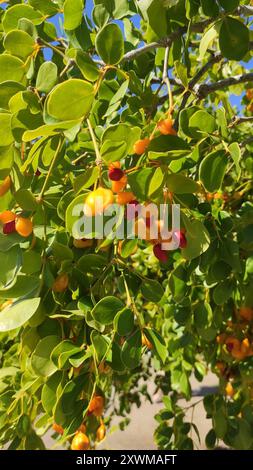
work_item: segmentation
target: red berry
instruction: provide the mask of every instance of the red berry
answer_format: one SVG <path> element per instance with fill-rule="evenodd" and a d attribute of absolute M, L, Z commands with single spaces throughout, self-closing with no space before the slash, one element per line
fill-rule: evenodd
<path fill-rule="evenodd" d="M 128 204 L 126 209 L 125 211 L 125 215 L 127 219 L 127 220 L 131 220 L 135 218 L 137 214 L 137 209 L 136 209 L 139 204 L 140 203 L 136 200 L 133 200 Z"/>
<path fill-rule="evenodd" d="M 16 224 L 15 220 L 9 222 L 5 224 L 4 223 L 3 229 L 3 233 L 6 235 L 10 234 L 16 231 L 15 224 Z"/>
<path fill-rule="evenodd" d="M 164 250 L 161 248 L 161 244 L 156 244 L 153 249 L 153 252 L 157 259 L 163 263 L 167 263 L 168 261 L 168 253 Z"/>
<path fill-rule="evenodd" d="M 35 176 L 39 177 L 41 174 L 41 172 L 38 168 L 35 173 Z"/>
<path fill-rule="evenodd" d="M 109 179 L 112 181 L 119 181 L 124 175 L 124 171 L 119 168 L 111 168 L 108 173 Z"/>
<path fill-rule="evenodd" d="M 182 248 L 180 249 L 186 248 L 187 244 L 187 240 L 185 234 L 181 231 L 177 231 L 173 233 L 175 234 L 174 235 L 179 242 L 179 248 Z"/>

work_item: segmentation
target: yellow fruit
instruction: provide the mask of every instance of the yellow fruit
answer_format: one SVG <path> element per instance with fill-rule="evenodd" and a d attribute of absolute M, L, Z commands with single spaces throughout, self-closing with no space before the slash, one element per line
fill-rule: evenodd
<path fill-rule="evenodd" d="M 113 193 L 110 189 L 106 189 L 101 187 L 96 190 L 91 192 L 87 197 L 85 200 L 84 211 L 84 215 L 87 216 L 94 216 L 100 214 L 102 214 L 106 208 L 114 202 L 114 197 Z"/>
<path fill-rule="evenodd" d="M 74 437 L 71 444 L 71 450 L 88 450 L 90 446 L 90 442 L 88 437 L 87 436 L 87 435 L 82 432 L 78 432 Z"/>
<path fill-rule="evenodd" d="M 228 382 L 225 388 L 226 394 L 228 397 L 232 398 L 234 396 L 235 392 L 233 387 L 231 383 L 232 382 Z"/>
<path fill-rule="evenodd" d="M 106 428 L 104 424 L 102 423 L 97 430 L 96 435 L 98 441 L 102 441 L 104 438 L 106 434 Z"/>

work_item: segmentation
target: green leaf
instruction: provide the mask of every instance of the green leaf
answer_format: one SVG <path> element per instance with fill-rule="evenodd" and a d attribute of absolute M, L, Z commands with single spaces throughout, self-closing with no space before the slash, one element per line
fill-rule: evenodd
<path fill-rule="evenodd" d="M 89 188 L 92 186 L 99 177 L 99 169 L 98 167 L 95 167 L 91 168 L 87 168 L 82 175 L 77 176 L 74 181 L 73 186 L 76 193 L 79 193 L 82 189 Z"/>
<path fill-rule="evenodd" d="M 215 118 L 212 116 L 207 112 L 203 110 L 199 110 L 190 117 L 189 124 L 189 128 L 190 132 L 193 137 L 198 138 L 200 137 L 202 133 L 207 133 L 211 134 L 215 129 Z"/>
<path fill-rule="evenodd" d="M 112 98 L 110 102 L 107 110 L 103 118 L 112 116 L 117 110 L 121 105 L 122 107 L 122 101 L 127 92 L 129 83 L 129 79 L 126 79 L 121 85 L 115 94 Z"/>
<path fill-rule="evenodd" d="M 29 19 L 33 24 L 38 25 L 43 22 L 43 17 L 40 12 L 35 10 L 35 9 L 28 5 L 22 4 L 18 4 L 6 9 L 5 13 L 4 13 L 2 22 L 5 33 L 6 33 L 17 28 L 20 19 L 23 18 Z"/>
<path fill-rule="evenodd" d="M 0 289 L 0 297 L 7 299 L 15 299 L 20 297 L 24 297 L 38 290 L 40 285 L 40 281 L 38 277 L 21 275 L 18 275 L 16 279 L 15 284 L 5 289 Z"/>
<path fill-rule="evenodd" d="M 232 11 L 236 9 L 239 5 L 240 4 L 240 0 L 218 0 L 218 2 L 222 7 L 225 11 Z"/>
<path fill-rule="evenodd" d="M 20 207 L 25 210 L 30 211 L 36 211 L 38 207 L 38 204 L 35 198 L 31 192 L 31 191 L 24 189 L 19 189 L 15 194 L 15 198 Z"/>
<path fill-rule="evenodd" d="M 51 353 L 51 359 L 55 365 L 58 369 L 68 369 L 70 366 L 68 361 L 71 356 L 73 356 L 78 353 L 81 352 L 81 348 L 69 340 L 64 340 L 57 344 L 54 348 Z"/>
<path fill-rule="evenodd" d="M 200 188 L 199 184 L 193 180 L 181 174 L 169 174 L 167 178 L 167 184 L 169 191 L 170 191 L 177 194 L 182 194 L 199 192 Z"/>
<path fill-rule="evenodd" d="M 112 163 L 112 162 L 121 160 L 126 155 L 127 151 L 127 143 L 122 141 L 120 142 L 113 141 L 109 140 L 105 140 L 102 145 L 101 150 L 101 156 L 107 164 Z"/>
<path fill-rule="evenodd" d="M 81 24 L 83 15 L 84 4 L 84 0 L 65 0 L 64 5 L 64 28 L 67 30 L 73 30 L 75 29 Z"/>
<path fill-rule="evenodd" d="M 80 120 L 70 120 L 72 121 L 67 121 L 55 124 L 50 124 L 39 127 L 35 130 L 27 131 L 23 134 L 23 140 L 24 142 L 28 142 L 36 139 L 39 137 L 47 137 L 55 135 L 60 134 L 65 131 L 69 130 L 76 126 L 80 124 Z"/>
<path fill-rule="evenodd" d="M 1 83 L 7 81 L 21 82 L 22 84 L 25 80 L 24 79 L 26 70 L 25 69 L 24 64 L 19 58 L 11 56 L 12 55 L 7 54 L 4 54 L 0 55 L 0 66 L 1 74 L 0 79 Z"/>
<path fill-rule="evenodd" d="M 183 63 L 177 60 L 174 64 L 175 68 L 175 71 L 178 77 L 182 83 L 185 88 L 187 88 L 188 84 L 187 68 L 186 67 Z"/>
<path fill-rule="evenodd" d="M 226 303 L 231 296 L 233 292 L 233 285 L 230 280 L 226 280 L 224 281 L 219 283 L 215 288 L 213 292 L 213 298 L 216 305 L 222 305 Z"/>
<path fill-rule="evenodd" d="M 210 27 L 201 38 L 200 44 L 199 47 L 199 59 L 202 60 L 203 60 L 208 48 L 209 48 L 218 35 L 218 33 L 216 25 L 214 25 Z M 214 1 L 215 0 L 211 0 L 212 5 Z"/>
<path fill-rule="evenodd" d="M 193 259 L 199 256 L 207 250 L 209 246 L 210 242 L 210 236 L 207 230 L 204 225 L 200 220 L 196 220 L 190 221 L 184 216 L 183 218 L 185 227 L 186 229 L 187 247 L 182 250 L 182 256 L 189 260 Z"/>
<path fill-rule="evenodd" d="M 139 366 L 141 361 L 142 345 L 142 337 L 141 332 L 138 328 L 131 336 L 127 338 L 123 345 L 123 347 L 121 353 L 121 359 L 126 368 L 131 369 L 133 369 Z"/>
<path fill-rule="evenodd" d="M 217 437 L 216 436 L 215 431 L 212 429 L 210 429 L 206 436 L 205 441 L 205 442 L 207 449 L 211 449 L 211 450 L 215 448 L 216 442 Z"/>
<path fill-rule="evenodd" d="M 234 18 L 227 16 L 223 21 L 220 29 L 219 38 L 219 42 L 220 48 L 222 55 L 228 59 L 233 60 L 242 60 L 248 51 L 249 49 L 249 39 L 250 41 L 249 33 L 249 29 L 240 21 Z"/>
<path fill-rule="evenodd" d="M 60 338 L 54 335 L 50 335 L 41 339 L 37 345 L 32 355 L 31 360 L 31 364 L 34 371 L 38 376 L 48 377 L 56 372 L 57 368 L 53 362 L 50 357 L 53 350 L 60 342 Z"/>
<path fill-rule="evenodd" d="M 108 351 L 109 352 L 108 342 L 104 336 L 97 332 L 98 331 L 93 330 L 91 334 L 91 341 L 93 345 L 97 357 L 97 361 L 100 362 L 105 359 L 106 359 L 106 355 Z"/>
<path fill-rule="evenodd" d="M 242 156 L 241 151 L 241 149 L 238 143 L 237 142 L 233 142 L 228 148 L 228 149 L 233 160 L 236 168 L 237 176 L 237 181 L 239 181 L 241 176 L 241 168 L 240 161 Z"/>
<path fill-rule="evenodd" d="M 175 302 L 179 303 L 183 300 L 186 295 L 188 290 L 187 283 L 187 272 L 183 265 L 181 264 L 175 268 L 171 273 L 169 277 L 169 288 L 172 294 L 173 298 Z"/>
<path fill-rule="evenodd" d="M 110 17 L 110 15 L 105 5 L 101 3 L 97 5 L 96 4 L 92 12 L 92 17 L 95 24 L 100 28 L 102 28 L 108 21 Z"/>
<path fill-rule="evenodd" d="M 129 334 L 133 331 L 134 325 L 134 315 L 131 309 L 126 307 L 119 311 L 116 315 L 114 319 L 114 328 L 117 333 L 121 336 L 125 336 Z"/>
<path fill-rule="evenodd" d="M 107 150 L 109 147 L 109 142 L 115 143 L 117 148 L 121 147 L 121 152 L 122 158 L 129 154 L 133 154 L 133 147 L 135 142 L 140 139 L 141 131 L 140 127 L 132 127 L 127 124 L 121 123 L 107 127 L 102 136 L 102 144 L 107 143 Z M 122 142 L 126 143 L 126 147 L 123 154 L 123 149 Z M 103 152 L 103 144 L 101 149 Z M 117 154 L 120 155 L 120 153 Z M 109 154 L 109 149 L 108 152 Z"/>
<path fill-rule="evenodd" d="M 26 59 L 30 55 L 33 53 L 35 44 L 34 39 L 27 33 L 23 31 L 19 30 L 12 30 L 5 36 L 4 43 L 4 47 L 11 55 L 19 57 L 22 59 Z"/>
<path fill-rule="evenodd" d="M 51 415 L 53 409 L 56 403 L 57 393 L 57 389 L 62 379 L 62 374 L 59 370 L 53 374 L 53 375 L 49 377 L 47 381 L 43 386 L 41 394 L 42 405 L 47 414 Z"/>
<path fill-rule="evenodd" d="M 118 25 L 114 24 L 115 23 L 111 23 L 106 25 L 101 29 L 96 37 L 96 49 L 98 53 L 102 59 L 106 64 L 113 65 L 117 64 L 122 59 L 124 52 L 124 41 L 123 36 L 121 30 Z"/>
<path fill-rule="evenodd" d="M 165 363 L 167 356 L 168 358 L 168 353 L 166 345 L 164 340 L 161 336 L 156 330 L 149 328 L 144 328 L 143 331 L 148 340 L 150 341 L 154 348 L 154 350 L 157 355 L 161 360 L 163 364 Z"/>
<path fill-rule="evenodd" d="M 102 299 L 96 304 L 91 313 L 93 317 L 97 322 L 102 324 L 103 325 L 107 325 L 112 323 L 118 311 L 122 309 L 124 304 L 123 304 L 121 300 L 116 297 L 112 296 L 107 296 Z"/>
<path fill-rule="evenodd" d="M 128 176 L 128 182 L 130 186 L 131 189 L 135 195 L 138 200 L 145 200 L 145 202 L 148 198 L 150 184 L 152 177 L 154 174 L 154 169 L 150 168 L 145 168 L 135 171 L 131 172 Z"/>
<path fill-rule="evenodd" d="M 99 70 L 96 64 L 88 54 L 80 50 L 76 50 L 78 51 L 75 51 L 75 57 L 76 63 L 85 79 L 93 82 L 97 80 L 99 76 Z"/>
<path fill-rule="evenodd" d="M 11 128 L 11 115 L 6 113 L 0 113 L 0 141 L 2 146 L 8 146 L 13 143 L 14 139 Z"/>
<path fill-rule="evenodd" d="M 47 101 L 47 113 L 57 120 L 62 121 L 74 120 L 86 117 L 91 108 L 94 98 L 94 89 L 91 83 L 78 79 L 70 79 L 56 86 L 49 95 Z"/>
<path fill-rule="evenodd" d="M 204 186 L 207 191 L 212 192 L 219 190 L 222 184 L 225 174 L 227 166 L 228 160 L 224 150 L 218 150 L 206 156 L 202 161 L 199 168 L 199 177 Z"/>
<path fill-rule="evenodd" d="M 0 275 L 0 284 L 1 288 L 8 287 L 14 280 L 21 266 L 22 258 L 22 254 L 21 250 L 19 246 L 13 246 L 7 251 L 1 252 Z M 7 248 L 3 246 L 3 249 Z M 5 237 L 5 239 L 10 237 Z"/>
<path fill-rule="evenodd" d="M 173 135 L 161 135 L 152 139 L 148 148 L 149 151 L 160 152 L 164 152 L 172 150 L 190 150 L 190 148 L 188 144 L 184 140 L 177 136 Z"/>
<path fill-rule="evenodd" d="M 213 417 L 213 425 L 216 435 L 219 439 L 223 439 L 224 438 L 227 431 L 227 418 L 225 412 L 225 410 L 221 407 L 217 409 L 216 412 Z"/>
<path fill-rule="evenodd" d="M 5 308 L 1 313 L 0 320 L 0 332 L 4 332 L 13 330 L 20 327 L 28 321 L 34 314 L 38 308 L 41 298 L 34 298 L 32 299 L 22 300 L 15 303 L 10 307 Z"/>
<path fill-rule="evenodd" d="M 164 294 L 164 290 L 159 282 L 153 279 L 147 279 L 147 278 L 142 281 L 141 288 L 141 292 L 145 299 L 154 302 L 159 302 L 162 298 Z"/>
<path fill-rule="evenodd" d="M 216 17 L 219 13 L 219 8 L 216 2 L 216 0 L 201 0 L 201 4 L 203 12 L 205 16 L 214 17 Z"/>
<path fill-rule="evenodd" d="M 25 89 L 24 85 L 21 84 L 17 82 L 8 80 L 10 81 L 5 81 L 2 83 L 0 83 L 0 108 L 2 108 L 8 110 L 8 105 L 10 98 L 16 94 L 20 91 L 24 91 Z"/>
<path fill-rule="evenodd" d="M 36 80 L 36 89 L 41 92 L 48 93 L 50 92 L 57 83 L 58 79 L 58 69 L 56 64 L 50 61 L 47 61 L 42 64 L 39 69 Z"/>

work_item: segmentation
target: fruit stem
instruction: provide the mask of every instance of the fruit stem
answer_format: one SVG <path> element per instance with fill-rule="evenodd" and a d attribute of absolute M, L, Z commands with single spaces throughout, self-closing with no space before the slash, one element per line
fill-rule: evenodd
<path fill-rule="evenodd" d="M 96 165 L 99 167 L 100 171 L 100 180 L 101 182 L 101 177 L 103 160 L 102 160 L 97 142 L 96 137 L 91 124 L 90 120 L 87 117 L 87 122 L 89 131 L 93 144 L 96 156 Z"/>
<path fill-rule="evenodd" d="M 60 138 L 55 154 L 51 162 L 47 175 L 40 193 L 38 199 L 39 202 L 43 200 L 43 197 L 47 187 L 47 185 L 53 169 L 58 156 L 63 144 L 64 140 L 65 139 Z"/>
<path fill-rule="evenodd" d="M 163 81 L 166 85 L 168 90 L 169 102 L 169 109 L 168 114 L 171 115 L 174 109 L 173 98 L 170 82 L 168 74 L 168 68 L 169 50 L 169 46 L 167 46 L 165 50 L 164 62 L 163 75 Z"/>

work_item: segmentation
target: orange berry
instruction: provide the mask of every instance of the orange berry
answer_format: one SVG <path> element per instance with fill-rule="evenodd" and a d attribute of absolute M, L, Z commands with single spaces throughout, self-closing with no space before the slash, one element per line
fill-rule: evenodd
<path fill-rule="evenodd" d="M 0 185 L 0 197 L 5 195 L 7 193 L 11 186 L 11 180 L 10 176 L 7 176 Z"/>
<path fill-rule="evenodd" d="M 119 169 L 121 168 L 121 164 L 120 161 L 117 161 L 113 162 L 108 165 L 108 169 L 111 170 L 115 168 Z"/>
<path fill-rule="evenodd" d="M 228 397 L 232 398 L 234 396 L 235 392 L 232 384 L 230 383 L 232 382 L 228 382 L 225 388 L 226 394 Z"/>
<path fill-rule="evenodd" d="M 140 140 L 139 140 L 135 142 L 133 150 L 135 154 L 140 155 L 142 155 L 147 149 L 150 143 L 150 139 L 149 138 L 145 138 Z"/>
<path fill-rule="evenodd" d="M 11 211 L 7 210 L 0 213 L 0 221 L 2 224 L 6 224 L 15 220 L 16 219 L 16 215 Z"/>
<path fill-rule="evenodd" d="M 93 244 L 93 240 L 91 239 L 74 239 L 73 243 L 74 247 L 79 249 L 91 247 Z"/>
<path fill-rule="evenodd" d="M 87 435 L 82 432 L 78 432 L 74 437 L 71 444 L 71 450 L 88 450 L 90 446 L 90 442 L 88 437 L 87 436 Z"/>
<path fill-rule="evenodd" d="M 215 366 L 218 371 L 219 371 L 221 375 L 223 375 L 226 369 L 226 365 L 222 362 L 220 362 L 218 361 Z"/>
<path fill-rule="evenodd" d="M 88 411 L 91 415 L 91 412 L 94 416 L 99 417 L 103 414 L 104 408 L 104 398 L 101 396 L 94 396 L 91 401 L 89 405 Z"/>
<path fill-rule="evenodd" d="M 248 354 L 250 351 L 250 343 L 248 338 L 246 338 L 242 341 L 241 346 L 241 350 L 242 354 L 248 355 Z"/>
<path fill-rule="evenodd" d="M 253 89 L 247 89 L 246 92 L 246 96 L 249 101 L 253 99 Z"/>
<path fill-rule="evenodd" d="M 15 227 L 18 234 L 24 237 L 28 237 L 32 234 L 33 230 L 33 225 L 32 221 L 28 218 L 19 217 L 19 215 L 16 219 L 16 222 Z"/>
<path fill-rule="evenodd" d="M 222 333 L 216 337 L 216 342 L 219 344 L 224 344 L 227 337 L 228 336 L 224 333 Z"/>
<path fill-rule="evenodd" d="M 106 428 L 104 424 L 102 423 L 97 430 L 96 435 L 98 441 L 102 441 L 104 439 L 106 432 Z"/>
<path fill-rule="evenodd" d="M 116 198 L 116 202 L 120 205 L 125 205 L 129 203 L 134 200 L 135 200 L 135 196 L 132 192 L 128 191 L 124 191 L 117 194 Z"/>
<path fill-rule="evenodd" d="M 157 124 L 157 127 L 161 134 L 166 135 L 176 135 L 177 133 L 175 129 L 173 127 L 173 121 L 171 118 L 167 118 L 167 119 L 159 121 Z"/>
<path fill-rule="evenodd" d="M 118 193 L 124 190 L 127 184 L 127 177 L 125 174 L 120 180 L 116 181 L 112 181 L 112 190 L 114 193 Z"/>
<path fill-rule="evenodd" d="M 62 435 L 64 432 L 64 430 L 62 426 L 57 424 L 58 423 L 54 423 L 52 427 L 55 432 Z"/>
<path fill-rule="evenodd" d="M 142 346 L 144 346 L 148 348 L 150 350 L 154 349 L 153 348 L 153 345 L 149 340 L 143 332 L 142 334 Z"/>
<path fill-rule="evenodd" d="M 83 422 L 83 425 L 82 423 L 78 429 L 78 432 L 83 432 L 81 433 L 85 434 L 87 429 L 85 424 Z"/>
<path fill-rule="evenodd" d="M 253 309 L 250 307 L 242 306 L 241 308 L 240 306 L 239 313 L 240 317 L 244 319 L 244 320 L 251 321 L 253 320 Z"/>
<path fill-rule="evenodd" d="M 68 287 L 69 282 L 69 278 L 67 273 L 61 273 L 56 279 L 53 284 L 52 288 L 53 292 L 60 293 L 64 292 Z"/>
<path fill-rule="evenodd" d="M 94 216 L 100 214 L 102 214 L 106 208 L 114 202 L 114 196 L 111 190 L 100 187 L 99 188 L 93 191 L 89 194 L 85 200 L 84 210 L 84 214 L 87 216 Z"/>
<path fill-rule="evenodd" d="M 229 336 L 225 341 L 226 347 L 228 352 L 232 354 L 232 352 L 238 351 L 239 353 L 241 345 L 241 344 L 239 340 L 237 338 Z"/>

